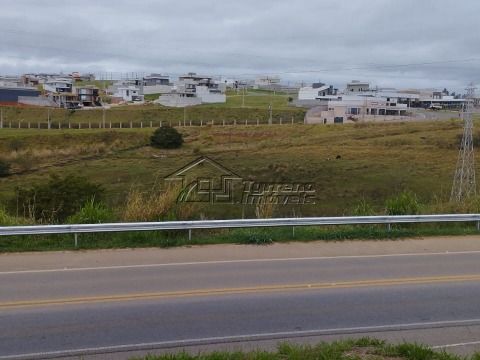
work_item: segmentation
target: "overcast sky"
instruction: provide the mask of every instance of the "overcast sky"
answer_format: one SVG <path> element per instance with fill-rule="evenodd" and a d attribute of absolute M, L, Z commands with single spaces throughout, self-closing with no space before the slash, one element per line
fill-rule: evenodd
<path fill-rule="evenodd" d="M 370 81 L 373 85 L 397 87 L 445 87 L 461 91 L 469 81 L 480 82 L 480 31 L 479 27 L 480 1 L 476 0 L 267 0 L 189 0 L 177 1 L 155 0 L 0 0 L 0 74 L 19 74 L 25 72 L 151 72 L 177 74 L 190 71 L 241 78 L 246 77 L 254 78 L 256 74 L 277 74 L 285 81 L 322 81 L 342 88 L 346 81 L 354 79 Z"/>

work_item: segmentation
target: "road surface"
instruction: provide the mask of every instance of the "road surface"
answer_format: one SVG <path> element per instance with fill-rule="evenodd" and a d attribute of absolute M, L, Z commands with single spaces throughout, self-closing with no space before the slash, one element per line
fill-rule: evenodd
<path fill-rule="evenodd" d="M 344 337 L 373 336 L 393 341 L 418 341 L 460 353 L 469 353 L 480 348 L 480 237 L 463 237 L 419 240 L 299 243 L 256 246 L 224 245 L 165 250 L 160 249 L 17 254 L 0 255 L 0 359 L 69 357 L 102 358 L 125 358 L 150 352 L 172 351 L 185 348 L 190 351 L 221 349 L 273 348 L 279 341 L 313 342 Z"/>

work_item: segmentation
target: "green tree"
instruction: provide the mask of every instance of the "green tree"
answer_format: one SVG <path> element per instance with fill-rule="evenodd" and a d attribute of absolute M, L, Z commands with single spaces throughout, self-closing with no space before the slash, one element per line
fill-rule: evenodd
<path fill-rule="evenodd" d="M 155 130 L 154 134 L 150 137 L 151 146 L 158 148 L 167 149 L 173 149 L 181 147 L 183 143 L 183 138 L 182 134 L 178 132 L 175 128 L 165 125 Z"/>

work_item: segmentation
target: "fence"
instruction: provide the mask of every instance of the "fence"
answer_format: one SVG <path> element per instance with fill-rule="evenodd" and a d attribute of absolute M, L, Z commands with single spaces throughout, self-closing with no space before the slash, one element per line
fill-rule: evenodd
<path fill-rule="evenodd" d="M 77 234 L 83 233 L 121 232 L 142 231 L 179 230 L 187 230 L 191 240 L 191 230 L 196 229 L 248 228 L 262 227 L 307 226 L 340 225 L 385 224 L 389 231 L 392 224 L 411 223 L 435 223 L 458 222 L 475 222 L 477 228 L 480 232 L 480 214 L 447 214 L 445 215 L 415 215 L 393 216 L 364 216 L 342 217 L 320 217 L 298 218 L 252 219 L 216 220 L 182 221 L 154 222 L 124 223 L 88 224 L 54 225 L 14 226 L 0 226 L 0 236 L 52 234 L 74 234 L 76 247 L 77 245 Z"/>
<path fill-rule="evenodd" d="M 296 120 L 293 117 L 289 120 L 280 119 L 270 122 L 258 119 L 254 120 L 212 120 L 208 121 L 204 120 L 174 121 L 159 120 L 153 121 L 135 121 L 117 122 L 108 121 L 104 123 L 100 122 L 55 122 L 9 121 L 0 122 L 0 129 L 42 129 L 53 130 L 58 129 L 62 130 L 69 129 L 116 129 L 149 128 L 160 127 L 163 125 L 167 125 L 175 127 L 232 126 L 244 126 L 275 125 L 302 124 L 305 122 Z"/>
<path fill-rule="evenodd" d="M 251 108 L 217 108 L 199 107 L 198 109 L 160 108 L 141 109 L 132 107 L 131 109 L 113 109 L 71 110 L 48 108 L 11 107 L 0 107 L 0 129 L 75 129 L 146 128 L 158 127 L 161 123 L 173 126 L 236 125 L 282 124 L 303 123 L 304 111 L 296 108 L 275 110 Z"/>

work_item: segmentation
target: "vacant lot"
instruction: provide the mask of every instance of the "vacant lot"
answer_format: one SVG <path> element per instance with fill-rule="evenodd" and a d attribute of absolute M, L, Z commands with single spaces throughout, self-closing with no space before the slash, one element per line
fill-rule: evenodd
<path fill-rule="evenodd" d="M 58 128 L 59 124 L 63 127 L 70 127 L 79 128 L 96 127 L 105 120 L 107 128 L 112 123 L 113 128 L 129 127 L 132 122 L 134 127 L 147 127 L 151 124 L 158 126 L 159 122 L 177 124 L 185 120 L 189 123 L 197 124 L 211 122 L 233 124 L 234 122 L 243 123 L 247 120 L 251 123 L 267 123 L 270 116 L 269 106 L 272 105 L 272 119 L 274 123 L 287 122 L 303 122 L 305 110 L 289 106 L 289 95 L 274 94 L 270 92 L 250 91 L 244 96 L 240 93 L 234 93 L 228 94 L 226 103 L 222 104 L 201 105 L 187 108 L 171 108 L 153 104 L 120 106 L 106 110 L 105 117 L 102 109 L 73 110 L 26 107 L 3 107 L 1 110 L 3 114 L 3 127 L 8 128 L 36 128 L 41 127 L 46 129 L 49 118 L 52 127 Z M 157 99 L 159 95 L 148 95 L 149 100 Z"/>
<path fill-rule="evenodd" d="M 201 155 L 206 155 L 226 166 L 244 179 L 272 182 L 313 182 L 317 190 L 317 204 L 277 210 L 290 215 L 340 215 L 348 213 L 359 200 L 364 199 L 378 211 L 382 210 L 386 198 L 405 189 L 416 193 L 422 203 L 442 202 L 448 198 L 457 157 L 458 137 L 461 132 L 461 122 L 452 120 L 439 122 L 372 124 L 361 124 L 338 126 L 301 125 L 227 126 L 180 128 L 185 137 L 185 145 L 179 150 L 158 150 L 147 146 L 152 129 L 92 130 L 14 130 L 4 129 L 0 131 L 0 157 L 11 164 L 13 175 L 0 179 L 0 203 L 11 204 L 17 186 L 25 187 L 46 180 L 50 173 L 82 175 L 105 186 L 110 207 L 121 207 L 128 192 L 134 187 L 147 191 L 165 176 Z M 245 215 L 245 210 L 235 206 L 225 207 L 211 206 L 203 210 L 208 217 Z"/>

